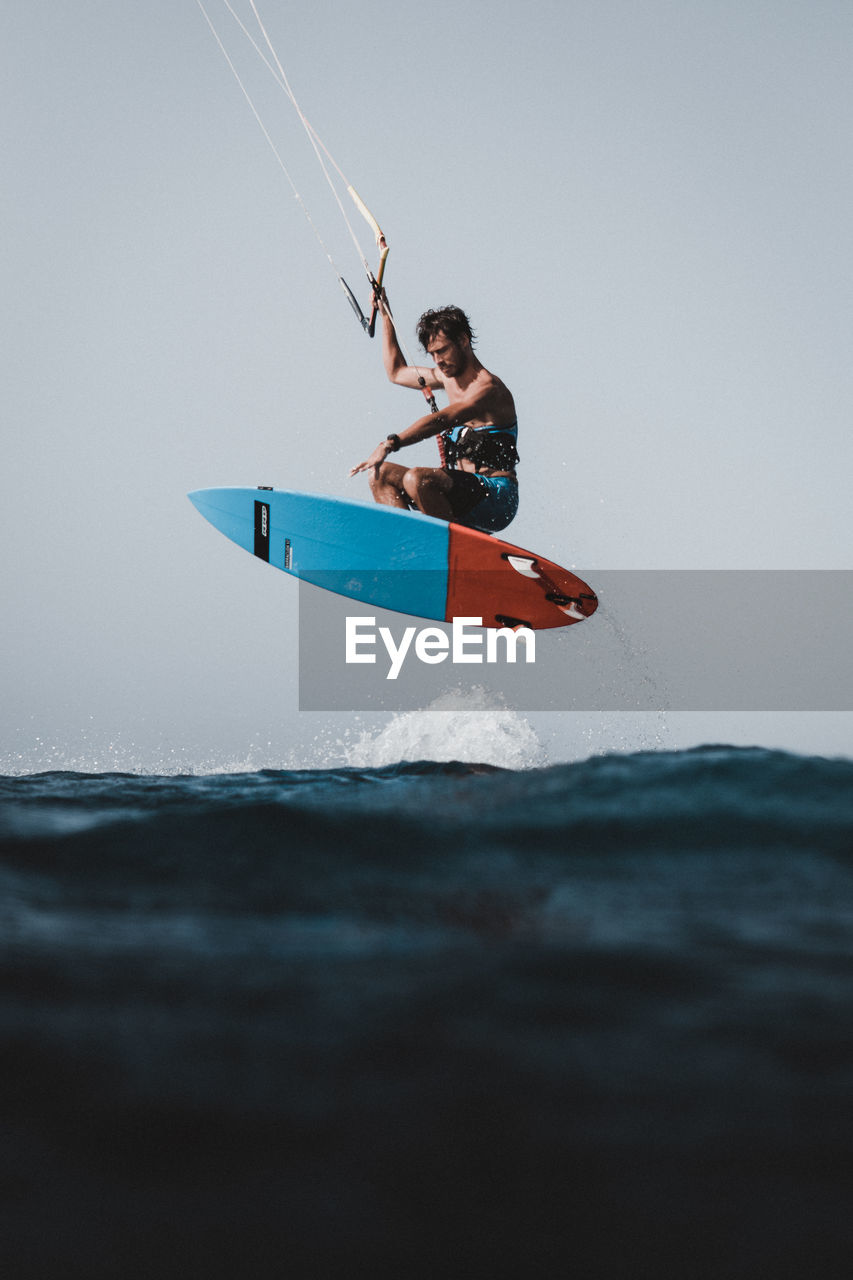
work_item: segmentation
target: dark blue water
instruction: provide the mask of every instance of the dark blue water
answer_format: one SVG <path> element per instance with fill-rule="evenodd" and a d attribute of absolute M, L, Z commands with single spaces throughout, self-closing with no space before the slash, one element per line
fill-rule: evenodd
<path fill-rule="evenodd" d="M 204 777 L 52 774 L 0 779 L 0 1264 L 8 1277 L 392 1276 L 397 1277 L 847 1277 L 853 1239 L 853 763 L 726 747 L 602 758 L 527 772 L 439 764 Z"/>

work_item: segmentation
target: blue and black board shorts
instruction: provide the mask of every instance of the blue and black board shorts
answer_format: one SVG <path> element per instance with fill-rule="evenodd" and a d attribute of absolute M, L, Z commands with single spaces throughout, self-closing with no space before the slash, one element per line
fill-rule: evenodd
<path fill-rule="evenodd" d="M 453 486 L 448 496 L 452 511 L 452 522 L 487 532 L 497 532 L 505 528 L 516 515 L 519 500 L 517 479 L 507 476 L 490 477 L 463 470 L 452 470 Z"/>

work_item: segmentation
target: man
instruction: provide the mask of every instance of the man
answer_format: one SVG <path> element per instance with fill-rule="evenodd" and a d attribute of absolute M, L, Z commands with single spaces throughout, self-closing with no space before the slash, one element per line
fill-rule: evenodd
<path fill-rule="evenodd" d="M 418 340 L 436 366 L 430 371 L 408 365 L 399 343 L 390 311 L 383 294 L 383 359 L 388 379 L 398 385 L 418 389 L 444 389 L 450 401 L 444 410 L 421 417 L 400 433 L 389 435 L 366 460 L 351 470 L 351 476 L 367 470 L 373 498 L 379 503 L 412 510 L 489 532 L 500 531 L 511 522 L 518 508 L 518 488 L 515 474 L 517 423 L 513 397 L 502 381 L 484 367 L 473 351 L 474 336 L 466 314 L 455 306 L 424 312 L 417 325 Z M 440 436 L 441 467 L 410 467 L 386 460 L 393 452 L 433 436 Z"/>

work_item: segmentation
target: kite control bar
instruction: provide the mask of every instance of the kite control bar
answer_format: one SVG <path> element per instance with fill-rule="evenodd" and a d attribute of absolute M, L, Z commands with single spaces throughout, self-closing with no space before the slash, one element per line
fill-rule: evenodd
<path fill-rule="evenodd" d="M 376 319 L 378 314 L 386 262 L 389 251 L 389 246 L 377 221 L 353 187 L 349 185 L 346 190 L 373 231 L 380 254 L 379 267 L 375 276 L 368 268 L 367 273 L 372 291 L 372 300 L 370 318 L 366 317 L 352 291 L 341 276 L 341 281 L 353 309 L 368 336 L 372 338 L 375 334 Z"/>

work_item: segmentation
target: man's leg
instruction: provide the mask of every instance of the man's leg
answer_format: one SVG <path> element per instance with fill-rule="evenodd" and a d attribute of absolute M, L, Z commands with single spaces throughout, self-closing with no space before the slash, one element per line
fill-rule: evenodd
<path fill-rule="evenodd" d="M 375 502 L 409 510 L 412 505 L 404 486 L 404 478 L 408 469 L 398 464 L 385 462 L 375 469 L 370 471 L 368 475 L 371 492 Z"/>
<path fill-rule="evenodd" d="M 368 476 L 373 499 L 378 503 L 405 509 L 415 508 L 423 513 L 450 521 L 453 517 L 453 511 L 448 498 L 453 482 L 449 473 L 445 469 L 421 467 L 406 468 L 397 464 L 385 462 Z"/>
<path fill-rule="evenodd" d="M 425 514 L 450 521 L 453 517 L 453 511 L 449 499 L 453 481 L 447 470 L 439 468 L 415 467 L 407 470 L 402 479 L 404 490 L 408 497 L 418 510 Z"/>
<path fill-rule="evenodd" d="M 448 497 L 452 484 L 452 478 L 445 469 L 421 467 L 409 468 L 385 462 L 368 477 L 375 502 L 405 509 L 414 508 L 426 514 L 448 520 L 452 518 L 453 513 Z"/>

